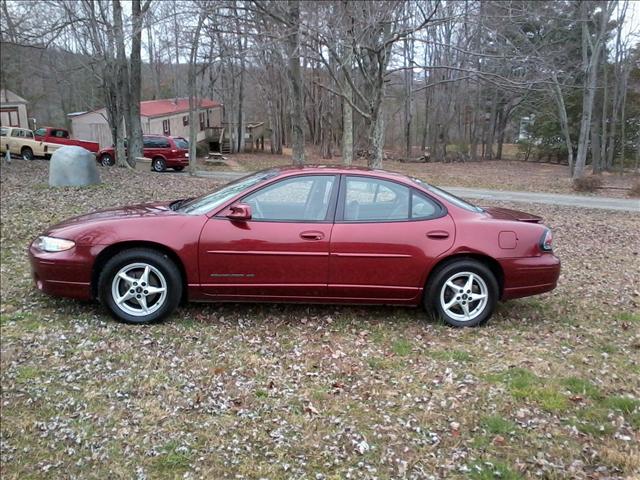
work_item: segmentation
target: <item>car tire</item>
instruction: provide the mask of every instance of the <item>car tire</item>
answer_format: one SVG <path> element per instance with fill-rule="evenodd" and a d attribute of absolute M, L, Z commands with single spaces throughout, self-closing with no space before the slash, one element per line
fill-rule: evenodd
<path fill-rule="evenodd" d="M 172 168 L 174 169 L 174 170 L 178 172 L 182 171 L 184 168 L 184 166 L 177 166 Z"/>
<path fill-rule="evenodd" d="M 28 147 L 23 147 L 21 150 L 21 155 L 24 160 L 30 161 L 34 159 L 34 155 L 32 149 Z"/>
<path fill-rule="evenodd" d="M 100 156 L 100 164 L 105 167 L 113 166 L 115 163 L 114 157 L 110 155 L 105 153 Z"/>
<path fill-rule="evenodd" d="M 153 159 L 152 164 L 152 169 L 156 172 L 164 172 L 166 169 L 166 163 L 164 159 L 160 157 L 157 157 Z"/>
<path fill-rule="evenodd" d="M 457 327 L 473 327 L 485 323 L 492 315 L 499 297 L 499 288 L 498 283 L 494 275 L 488 267 L 482 263 L 472 259 L 460 259 L 444 264 L 431 274 L 425 290 L 424 303 L 425 307 L 450 326 Z"/>
<path fill-rule="evenodd" d="M 166 254 L 152 249 L 142 248 L 134 248 L 120 252 L 107 261 L 100 274 L 98 284 L 99 300 L 104 304 L 115 319 L 130 324 L 148 324 L 161 321 L 172 313 L 179 303 L 182 296 L 183 284 L 181 275 L 177 266 Z"/>

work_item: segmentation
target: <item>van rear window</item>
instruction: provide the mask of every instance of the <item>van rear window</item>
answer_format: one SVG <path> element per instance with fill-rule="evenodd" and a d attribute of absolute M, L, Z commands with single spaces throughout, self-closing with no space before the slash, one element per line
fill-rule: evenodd
<path fill-rule="evenodd" d="M 189 144 L 187 140 L 183 138 L 179 137 L 173 138 L 177 148 L 183 149 L 187 149 L 189 148 Z"/>

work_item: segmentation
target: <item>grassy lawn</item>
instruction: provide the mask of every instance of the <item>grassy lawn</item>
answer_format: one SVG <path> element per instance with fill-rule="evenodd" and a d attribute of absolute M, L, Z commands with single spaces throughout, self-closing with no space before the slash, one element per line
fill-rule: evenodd
<path fill-rule="evenodd" d="M 501 304 L 492 320 L 482 329 L 451 329 L 435 321 L 419 309 L 298 305 L 196 304 L 181 308 L 167 323 L 144 327 L 127 326 L 113 321 L 99 305 L 43 296 L 33 288 L 26 256 L 28 242 L 50 224 L 76 214 L 123 204 L 196 195 L 215 186 L 211 179 L 100 168 L 104 184 L 86 189 L 48 189 L 48 162 L 16 160 L 1 170 L 1 452 L 3 478 L 266 478 L 325 479 L 456 478 L 487 479 L 548 478 L 631 478 L 640 473 L 640 216 L 636 214 L 521 204 L 517 207 L 542 215 L 553 229 L 563 271 L 559 288 L 550 294 Z"/>

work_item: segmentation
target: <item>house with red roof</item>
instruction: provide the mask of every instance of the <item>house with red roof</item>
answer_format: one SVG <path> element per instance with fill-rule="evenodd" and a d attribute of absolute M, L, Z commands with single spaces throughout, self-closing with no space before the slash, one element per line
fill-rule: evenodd
<path fill-rule="evenodd" d="M 189 138 L 189 98 L 172 99 L 149 100 L 140 102 L 140 113 L 142 129 L 144 134 L 156 134 Z M 91 141 L 98 142 L 102 148 L 114 145 L 105 107 L 97 110 L 86 112 L 76 112 L 69 115 L 73 137 Z M 222 104 L 213 100 L 203 98 L 199 100 L 196 129 L 198 143 L 210 137 L 222 126 Z"/>

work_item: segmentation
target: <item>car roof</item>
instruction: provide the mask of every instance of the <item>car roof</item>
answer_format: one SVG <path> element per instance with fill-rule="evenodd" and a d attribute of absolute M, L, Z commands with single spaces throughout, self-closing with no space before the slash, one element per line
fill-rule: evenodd
<path fill-rule="evenodd" d="M 411 177 L 401 173 L 387 170 L 367 167 L 355 166 L 323 165 L 305 165 L 303 166 L 283 166 L 270 168 L 265 170 L 277 171 L 279 175 L 289 175 L 309 173 L 344 174 L 359 174 L 371 176 L 392 180 L 399 180 L 405 182 L 414 183 Z"/>

